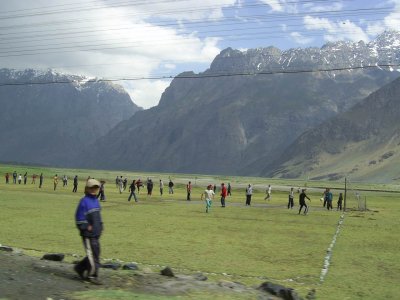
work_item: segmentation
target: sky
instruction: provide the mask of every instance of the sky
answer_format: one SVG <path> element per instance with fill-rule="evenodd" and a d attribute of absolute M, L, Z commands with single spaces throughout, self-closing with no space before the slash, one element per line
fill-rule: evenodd
<path fill-rule="evenodd" d="M 201 0 L 89 0 L 85 1 L 69 0 L 15 0 L 11 1 L 0 1 L 0 68 L 54 70 L 58 72 L 106 79 L 121 80 L 116 83 L 123 85 L 135 103 L 146 109 L 157 105 L 163 92 L 169 85 L 173 77 L 184 71 L 204 72 L 215 58 L 223 49 L 229 47 L 244 51 L 250 48 L 274 46 L 284 50 L 291 48 L 320 47 L 326 43 L 341 40 L 357 42 L 361 40 L 370 41 L 385 30 L 400 29 L 400 0 Z"/>

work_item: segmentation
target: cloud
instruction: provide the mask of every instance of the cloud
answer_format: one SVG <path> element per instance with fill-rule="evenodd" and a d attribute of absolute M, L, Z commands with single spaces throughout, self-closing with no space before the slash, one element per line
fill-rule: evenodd
<path fill-rule="evenodd" d="M 131 96 L 131 97 L 136 104 L 142 107 L 147 108 L 152 107 L 157 105 L 160 99 L 161 95 L 170 84 L 172 80 L 142 80 L 134 83 L 129 81 L 120 83 L 127 91 Z"/>
<path fill-rule="evenodd" d="M 298 12 L 297 5 L 297 4 L 295 1 L 291 0 L 292 1 L 282 0 L 262 0 L 260 1 L 271 7 L 272 12 L 284 12 L 291 13 L 293 14 Z"/>
<path fill-rule="evenodd" d="M 367 42 L 369 41 L 369 37 L 365 31 L 362 28 L 358 26 L 350 20 L 332 21 L 326 18 L 321 18 L 309 16 L 305 16 L 303 20 L 304 25 L 307 30 L 320 30 L 325 32 L 323 36 L 324 40 L 327 41 L 350 40 L 350 41 L 357 42 L 361 40 Z"/>
<path fill-rule="evenodd" d="M 262 2 L 270 6 L 272 10 L 273 11 L 280 12 L 284 11 L 284 6 L 283 2 L 285 1 L 273 0 L 262 0 Z"/>
<path fill-rule="evenodd" d="M 313 3 L 307 3 L 303 4 L 303 9 L 305 9 L 309 12 L 318 12 L 335 11 L 343 9 L 343 3 L 339 2 L 335 2 L 328 5 L 320 5 Z"/>
<path fill-rule="evenodd" d="M 61 72 L 101 78 L 130 78 L 145 77 L 169 74 L 176 75 L 191 62 L 193 69 L 205 69 L 220 51 L 218 45 L 219 39 L 202 37 L 191 28 L 191 20 L 214 20 L 223 17 L 223 8 L 234 5 L 236 0 L 172 1 L 144 1 L 140 4 L 118 7 L 109 2 L 99 0 L 81 3 L 61 0 L 56 3 L 50 0 L 19 0 L 0 3 L 0 9 L 10 15 L 23 14 L 33 14 L 29 17 L 0 19 L 0 27 L 11 26 L 6 32 L 2 30 L 0 61 L 1 67 L 18 68 L 54 68 Z M 142 80 L 132 82 L 128 85 L 124 83 L 135 102 L 146 108 L 156 105 L 164 88 L 168 85 L 168 81 L 151 81 Z M 55 14 L 45 14 L 50 11 L 60 11 Z M 32 26 L 17 27 L 24 24 Z M 10 12 L 23 9 L 24 11 Z"/>
<path fill-rule="evenodd" d="M 314 39 L 310 37 L 306 37 L 300 33 L 298 32 L 292 32 L 291 31 L 290 36 L 297 44 L 306 45 L 312 43 Z"/>
<path fill-rule="evenodd" d="M 363 20 L 363 22 L 366 26 L 368 34 L 371 35 L 376 35 L 381 33 L 385 30 L 399 30 L 400 26 L 400 0 L 392 0 L 382 3 L 386 7 L 389 5 L 393 5 L 393 11 L 386 16 L 384 17 L 382 21 L 374 21 L 372 22 Z"/>

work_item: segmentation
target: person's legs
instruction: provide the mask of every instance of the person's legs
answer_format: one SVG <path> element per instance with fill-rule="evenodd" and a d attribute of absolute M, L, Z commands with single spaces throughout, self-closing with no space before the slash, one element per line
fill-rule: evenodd
<path fill-rule="evenodd" d="M 84 244 L 87 258 L 88 264 L 87 264 L 88 278 L 94 278 L 98 277 L 98 271 L 100 264 L 100 246 L 99 239 L 97 238 L 85 238 L 84 240 Z"/>

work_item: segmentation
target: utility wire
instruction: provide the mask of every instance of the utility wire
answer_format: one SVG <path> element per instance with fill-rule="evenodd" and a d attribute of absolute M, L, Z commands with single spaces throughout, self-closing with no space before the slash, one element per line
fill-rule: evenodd
<path fill-rule="evenodd" d="M 49 15 L 58 14 L 73 13 L 87 11 L 92 11 L 98 9 L 118 8 L 135 7 L 142 5 L 148 6 L 154 4 L 171 4 L 171 1 L 154 1 L 156 2 L 144 1 L 135 2 L 129 1 L 131 2 L 123 2 L 112 4 L 107 5 L 81 6 L 73 7 L 69 9 L 54 10 L 46 11 L 41 11 L 36 13 L 32 13 L 9 15 L 10 11 L 6 12 L 6 16 L 0 16 L 0 20 L 7 19 L 13 19 Z M 262 3 L 249 4 L 247 3 L 243 3 L 239 6 L 235 4 L 233 5 L 215 5 L 199 6 L 194 9 L 189 9 L 179 10 L 175 7 L 172 11 L 170 10 L 166 10 L 162 11 L 158 10 L 153 12 L 146 10 L 146 15 L 150 13 L 159 15 L 172 14 L 205 11 L 224 8 L 225 9 L 247 8 L 256 7 L 269 7 L 269 5 Z M 316 0 L 301 0 L 297 1 L 291 1 L 285 2 L 285 5 L 290 4 L 321 3 L 319 2 L 326 3 L 338 2 L 339 1 Z M 273 1 L 271 3 L 280 4 L 280 1 Z M 172 1 L 174 2 L 186 2 L 184 1 L 178 1 Z"/>
<path fill-rule="evenodd" d="M 237 16 L 231 17 L 223 17 L 215 20 L 193 19 L 189 21 L 180 21 L 179 25 L 188 26 L 201 23 L 212 25 L 211 21 L 216 22 L 222 25 L 224 21 L 233 20 L 240 22 L 238 18 L 251 19 L 256 19 L 256 21 L 272 22 L 281 21 L 290 21 L 302 19 L 303 17 L 307 16 L 330 17 L 337 16 L 342 19 L 345 17 L 359 17 L 363 16 L 384 14 L 392 11 L 393 7 L 382 7 L 380 8 L 366 8 L 342 10 L 329 10 L 317 12 L 306 12 L 298 13 L 294 15 L 282 14 L 264 15 L 266 14 Z M 63 28 L 54 28 L 54 23 L 47 23 L 52 27 L 46 30 L 28 31 L 26 33 L 32 34 L 37 33 L 59 31 Z M 147 26 L 177 26 L 176 22 L 172 23 L 171 21 L 156 21 Z M 83 19 L 77 19 L 73 20 L 63 19 L 60 23 L 63 25 L 70 21 L 76 24 L 79 20 L 87 22 L 87 18 Z M 12 32 L 4 32 L 0 33 L 0 36 L 17 35 L 25 32 Z M 88 26 L 73 28 L 73 30 L 87 29 Z M 28 28 L 31 29 L 35 27 L 34 24 L 27 24 Z M 126 14 L 125 17 L 130 17 L 135 16 L 135 14 Z M 0 26 L 0 29 L 7 29 L 5 28 Z M 97 18 L 92 21 L 99 21 Z"/>
<path fill-rule="evenodd" d="M 131 78 L 109 79 L 95 79 L 85 80 L 85 83 L 113 82 L 126 81 L 154 80 L 173 79 L 193 79 L 216 78 L 230 77 L 241 76 L 256 76 L 263 75 L 286 74 L 299 74 L 306 73 L 329 72 L 334 72 L 354 70 L 374 69 L 379 68 L 388 68 L 399 67 L 400 64 L 375 64 L 377 65 L 369 66 L 348 67 L 342 68 L 323 68 L 319 69 L 297 70 L 279 70 L 273 71 L 251 72 L 237 72 L 220 74 L 206 73 L 195 75 L 189 75 L 183 74 L 175 76 L 157 76 L 143 77 Z M 36 85 L 59 84 L 65 84 L 78 83 L 81 81 L 65 80 L 58 81 L 50 81 L 28 82 L 6 82 L 0 83 L 0 87 L 3 86 L 21 86 Z"/>

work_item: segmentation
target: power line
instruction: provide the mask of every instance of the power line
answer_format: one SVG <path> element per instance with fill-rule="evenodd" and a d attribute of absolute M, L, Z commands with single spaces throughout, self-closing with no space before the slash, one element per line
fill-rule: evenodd
<path fill-rule="evenodd" d="M 5 19 L 11 19 L 31 17 L 58 14 L 70 13 L 86 11 L 91 11 L 96 9 L 115 8 L 124 8 L 133 6 L 136 7 L 142 5 L 148 6 L 154 4 L 171 4 L 171 2 L 185 2 L 185 0 L 165 1 L 146 1 L 144 0 L 140 1 L 127 1 L 106 5 L 95 3 L 98 5 L 88 6 L 86 4 L 74 7 L 73 6 L 69 9 L 52 10 L 48 11 L 42 11 L 35 13 L 30 13 L 13 15 L 9 15 L 10 12 L 18 12 L 18 10 L 13 11 L 3 12 L 7 16 L 0 16 L 0 20 Z M 251 7 L 267 7 L 270 5 L 263 3 L 250 4 L 246 3 L 242 3 L 239 5 L 235 4 L 231 5 L 215 5 L 199 6 L 194 9 L 184 10 L 178 10 L 175 8 L 170 12 L 167 10 L 161 11 L 159 10 L 151 12 L 159 15 L 164 14 L 172 14 L 190 12 L 197 12 L 200 10 L 206 10 L 223 8 L 228 9 L 232 9 L 232 7 L 248 8 Z M 284 5 L 291 4 L 320 3 L 326 3 L 341 2 L 338 0 L 334 1 L 324 0 L 300 0 L 296 1 L 286 1 Z M 272 0 L 269 4 L 281 4 L 279 0 Z M 43 8 L 35 8 L 30 10 L 35 10 L 44 9 Z M 57 6 L 49 6 L 46 8 L 53 7 L 58 7 Z M 341 0 L 344 1 L 354 1 L 352 0 Z M 152 11 L 147 10 L 146 14 Z M 25 11 L 28 9 L 23 9 L 21 11 Z M 66 6 L 66 4 L 58 6 Z"/>
<path fill-rule="evenodd" d="M 302 19 L 305 16 L 322 16 L 327 17 L 340 16 L 341 18 L 348 17 L 355 17 L 384 14 L 390 12 L 392 8 L 390 7 L 383 7 L 379 8 L 365 8 L 359 9 L 337 10 L 328 10 L 320 12 L 308 12 L 298 13 L 294 15 L 283 14 L 265 15 L 244 15 L 240 16 L 219 18 L 218 20 L 212 20 L 223 26 L 223 22 L 233 20 L 239 23 L 238 17 L 239 18 L 248 19 L 252 19 L 256 21 L 272 22 L 281 21 L 290 21 Z M 193 19 L 189 21 L 184 21 L 180 22 L 180 25 L 188 26 L 202 24 L 202 23 L 211 27 L 210 20 L 206 20 L 202 19 Z M 32 34 L 37 33 L 41 33 L 58 32 L 63 28 L 54 28 L 54 22 L 52 22 L 47 24 L 52 26 L 50 29 L 33 31 L 26 32 L 29 36 L 22 36 L 22 38 L 27 37 L 32 37 Z M 169 21 L 158 21 L 156 22 L 152 22 L 150 26 L 161 26 L 159 27 L 177 26 L 176 22 L 172 23 Z M 22 32 L 2 32 L 0 36 L 14 35 L 13 38 L 17 37 Z M 81 20 L 87 22 L 87 18 L 83 19 L 79 19 L 71 20 L 74 24 Z M 87 29 L 88 26 L 73 28 L 73 30 Z M 60 23 L 64 25 L 70 20 L 67 19 L 63 19 L 64 20 Z M 71 32 L 67 32 L 68 34 L 81 33 L 78 31 L 73 31 Z M 27 27 L 30 29 L 34 28 L 34 24 Z M 126 14 L 127 17 L 136 15 L 134 14 Z M 98 21 L 98 19 L 93 19 L 93 21 Z M 104 29 L 100 29 L 100 31 L 104 31 Z M 92 30 L 92 32 L 96 32 L 96 30 Z"/>
<path fill-rule="evenodd" d="M 154 80 L 177 79 L 193 79 L 216 78 L 228 77 L 243 76 L 256 76 L 263 75 L 286 74 L 299 74 L 306 73 L 329 72 L 336 72 L 354 70 L 358 70 L 382 68 L 388 68 L 399 67 L 400 64 L 375 64 L 377 65 L 369 66 L 348 67 L 342 68 L 328 68 L 330 69 L 323 68 L 319 69 L 297 70 L 277 70 L 273 71 L 253 72 L 236 72 L 220 74 L 206 73 L 201 74 L 197 75 L 185 75 L 181 74 L 176 76 L 157 76 L 143 77 L 131 78 L 109 79 L 95 79 L 85 80 L 85 83 L 113 82 L 126 81 Z M 28 82 L 16 82 L 0 83 L 0 87 L 3 86 L 22 86 L 37 85 L 60 84 L 67 84 L 78 83 L 81 81 L 65 80 L 58 81 L 50 81 Z"/>

